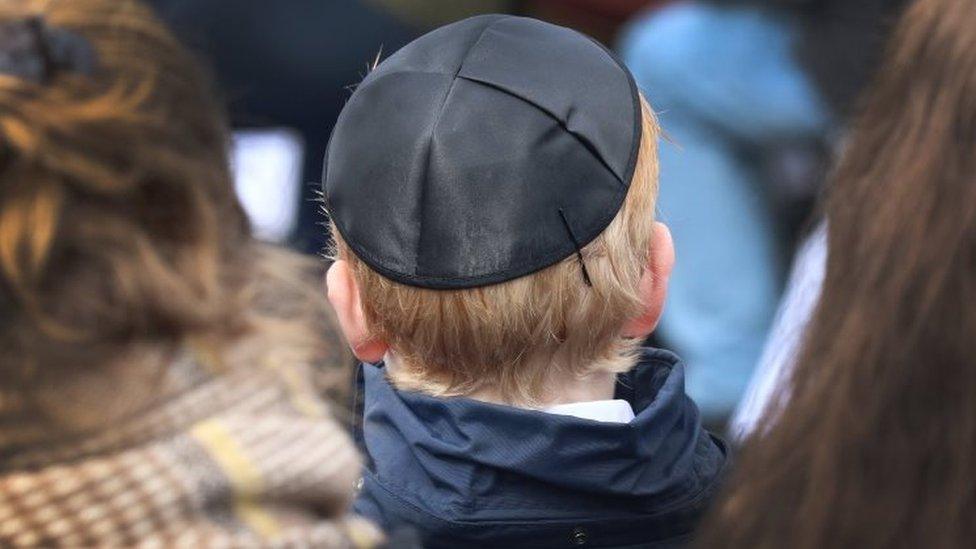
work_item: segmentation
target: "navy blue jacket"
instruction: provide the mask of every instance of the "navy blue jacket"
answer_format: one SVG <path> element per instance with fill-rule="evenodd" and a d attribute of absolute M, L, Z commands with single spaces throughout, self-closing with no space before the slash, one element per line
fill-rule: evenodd
<path fill-rule="evenodd" d="M 686 543 L 714 492 L 727 463 L 726 445 L 702 429 L 697 408 L 684 392 L 683 367 L 675 355 L 664 350 L 646 349 L 638 366 L 618 378 L 617 397 L 630 401 L 637 416 L 630 424 L 614 424 L 484 403 L 464 398 L 436 398 L 413 392 L 397 391 L 388 381 L 381 366 L 363 365 L 361 374 L 364 385 L 362 431 L 358 433 L 367 462 L 355 510 L 390 530 L 409 525 L 418 529 L 426 547 L 529 547 L 670 547 Z"/>

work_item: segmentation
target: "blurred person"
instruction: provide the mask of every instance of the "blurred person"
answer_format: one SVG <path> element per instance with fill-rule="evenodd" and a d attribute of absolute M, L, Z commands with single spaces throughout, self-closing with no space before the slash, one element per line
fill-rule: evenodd
<path fill-rule="evenodd" d="M 673 353 L 641 346 L 662 313 L 674 257 L 669 231 L 655 220 L 658 124 L 626 68 L 599 44 L 576 31 L 527 18 L 489 14 L 433 30 L 385 60 L 358 87 L 338 120 L 327 155 L 324 188 L 338 259 L 328 272 L 328 291 L 346 338 L 360 361 L 362 431 L 357 436 L 366 456 L 363 484 L 354 508 L 387 528 L 416 525 L 427 547 L 564 547 L 570 544 L 609 547 L 675 546 L 688 542 L 728 463 L 726 446 L 703 428 L 696 407 L 684 392 L 682 363 Z"/>
<path fill-rule="evenodd" d="M 7 0 L 0 5 L 0 481 L 0 546 L 292 546 L 363 547 L 381 540 L 377 530 L 366 521 L 346 514 L 360 462 L 354 447 L 323 399 L 346 360 L 329 310 L 310 282 L 320 276 L 314 264 L 256 244 L 232 187 L 227 160 L 228 137 L 221 110 L 203 73 L 145 6 L 133 0 Z"/>
<path fill-rule="evenodd" d="M 901 0 L 876 0 L 860 3 L 808 0 L 783 0 L 780 4 L 797 10 L 801 16 L 800 41 L 796 49 L 797 56 L 841 122 L 856 116 L 862 101 L 855 99 L 880 63 L 879 52 L 905 2 Z M 796 358 L 806 328 L 820 295 L 827 255 L 826 220 L 820 219 L 810 223 L 815 228 L 807 234 L 796 250 L 787 285 L 757 366 L 742 398 L 729 422 L 729 434 L 738 441 L 744 440 L 762 421 L 764 413 L 770 402 L 787 395 L 780 395 Z M 846 123 L 837 122 L 838 131 L 830 147 L 842 153 L 845 145 Z"/>
<path fill-rule="evenodd" d="M 787 285 L 760 359 L 743 396 L 729 421 L 727 432 L 734 442 L 743 442 L 764 420 L 765 413 L 771 402 L 787 400 L 788 394 L 783 394 L 791 370 L 795 362 L 811 317 L 819 299 L 824 277 L 827 254 L 827 231 L 826 222 L 820 222 L 809 236 L 802 242 L 795 255 Z"/>
<path fill-rule="evenodd" d="M 671 300 L 662 321 L 660 337 L 684 355 L 689 364 L 688 389 L 712 423 L 723 423 L 740 399 L 761 352 L 778 302 L 787 238 L 777 211 L 786 211 L 802 220 L 806 204 L 814 193 L 826 160 L 825 152 L 852 107 L 856 93 L 867 79 L 890 17 L 903 0 L 877 0 L 856 3 L 838 0 L 680 2 L 651 12 L 634 22 L 621 41 L 622 54 L 644 90 L 655 100 L 664 130 L 672 138 L 661 147 L 662 180 L 661 215 L 673 229 L 679 260 Z"/>
<path fill-rule="evenodd" d="M 796 548 L 843 547 L 971 547 L 976 537 L 976 411 L 974 407 L 976 338 L 976 121 L 976 13 L 970 0 L 918 0 L 906 11 L 897 28 L 885 62 L 851 134 L 849 145 L 832 181 L 826 204 L 829 249 L 822 298 L 816 310 L 787 390 L 744 449 L 736 471 L 702 534 L 701 547 Z"/>

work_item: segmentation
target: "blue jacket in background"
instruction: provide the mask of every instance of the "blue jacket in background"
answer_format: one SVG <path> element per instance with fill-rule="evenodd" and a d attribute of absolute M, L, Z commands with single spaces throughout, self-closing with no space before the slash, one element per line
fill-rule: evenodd
<path fill-rule="evenodd" d="M 618 378 L 617 397 L 629 400 L 637 416 L 630 424 L 612 424 L 485 403 L 463 398 L 436 398 L 413 392 L 397 391 L 388 381 L 381 366 L 363 365 L 361 373 L 364 384 L 362 432 L 358 433 L 367 461 L 362 487 L 354 508 L 389 531 L 408 525 L 419 530 L 425 547 L 512 547 L 539 548 L 562 547 L 672 547 L 686 543 L 715 492 L 728 458 L 725 444 L 702 429 L 696 406 L 684 393 L 684 369 L 675 355 L 664 350 L 646 349 L 638 366 Z"/>

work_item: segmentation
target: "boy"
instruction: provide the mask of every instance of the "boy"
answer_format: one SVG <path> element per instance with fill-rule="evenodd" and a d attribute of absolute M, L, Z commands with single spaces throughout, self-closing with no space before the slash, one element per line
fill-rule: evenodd
<path fill-rule="evenodd" d="M 356 510 L 389 528 L 410 524 L 420 530 L 426 546 L 639 547 L 685 542 L 714 489 L 726 460 L 724 447 L 701 428 L 697 410 L 683 392 L 683 368 L 669 352 L 639 348 L 661 315 L 674 254 L 669 231 L 652 219 L 657 190 L 656 123 L 626 70 L 598 44 L 573 31 L 529 19 L 497 15 L 472 18 L 437 30 L 411 43 L 376 68 L 351 97 L 336 126 L 327 159 L 324 187 L 338 255 L 328 274 L 328 292 L 349 343 L 363 364 L 363 447 L 368 464 Z"/>

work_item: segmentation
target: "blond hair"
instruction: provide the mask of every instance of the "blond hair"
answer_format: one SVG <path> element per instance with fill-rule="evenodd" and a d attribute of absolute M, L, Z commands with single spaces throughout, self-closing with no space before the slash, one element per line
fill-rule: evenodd
<path fill-rule="evenodd" d="M 578 257 L 574 255 L 536 273 L 495 285 L 459 290 L 433 290 L 403 285 L 382 276 L 352 254 L 333 225 L 336 258 L 347 260 L 360 291 L 363 312 L 371 337 L 388 342 L 398 366 L 389 372 L 397 387 L 443 396 L 466 395 L 488 390 L 505 402 L 532 405 L 547 401 L 547 388 L 552 382 L 599 372 L 622 372 L 632 367 L 639 342 L 621 336 L 624 322 L 639 315 L 643 306 L 639 285 L 648 263 L 658 185 L 657 140 L 660 131 L 653 113 L 642 98 L 642 139 L 632 183 L 620 211 L 604 231 L 581 251 L 593 287 L 585 286 Z"/>

